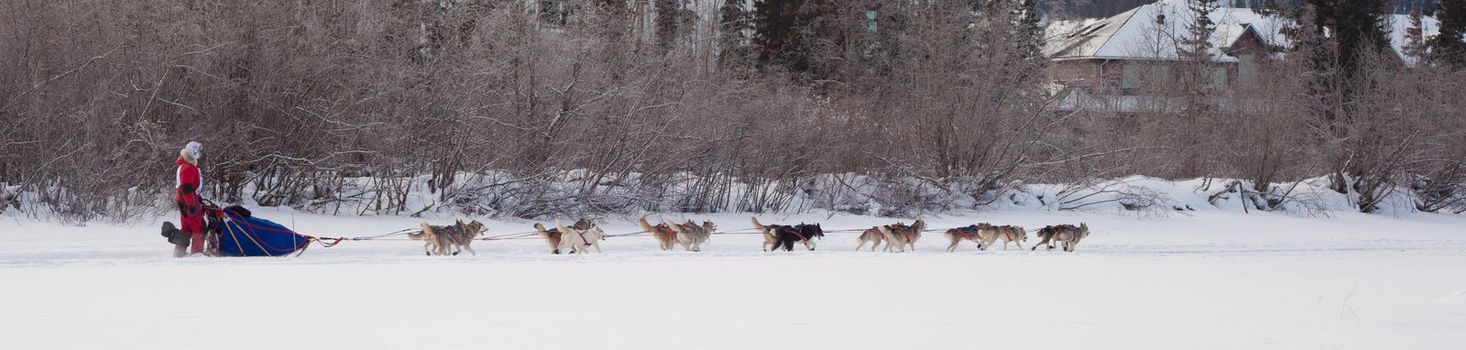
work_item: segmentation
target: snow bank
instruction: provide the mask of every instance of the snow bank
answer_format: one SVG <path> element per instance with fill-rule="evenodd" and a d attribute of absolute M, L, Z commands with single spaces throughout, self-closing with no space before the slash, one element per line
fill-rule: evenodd
<path fill-rule="evenodd" d="M 431 176 L 395 178 L 348 178 L 333 186 L 314 186 L 295 197 L 283 198 L 250 188 L 240 203 L 251 208 L 267 208 L 333 215 L 373 215 L 443 218 L 466 216 L 497 217 L 529 217 L 632 216 L 647 212 L 713 212 L 799 213 L 821 211 L 892 217 L 908 217 L 968 211 L 1062 211 L 1125 212 L 1153 216 L 1200 211 L 1277 212 L 1301 216 L 1328 216 L 1334 213 L 1358 211 L 1359 194 L 1333 192 L 1329 179 L 1321 177 L 1295 182 L 1270 184 L 1264 194 L 1249 180 L 1211 178 L 1176 181 L 1140 176 L 1112 179 L 1098 179 L 1066 184 L 1027 184 L 1017 180 L 988 186 L 978 179 L 940 181 L 920 178 L 876 178 L 854 173 L 813 176 L 798 181 L 730 180 L 725 188 L 709 190 L 706 178 L 691 174 L 676 174 L 670 179 L 645 179 L 639 174 L 597 178 L 581 169 L 553 178 L 524 178 L 505 173 L 456 174 L 447 189 L 433 189 Z M 1416 212 L 1417 194 L 1407 186 L 1396 186 L 1374 212 L 1390 216 Z M 3 215 L 41 217 L 61 208 L 50 208 L 31 193 L 13 193 Z M 159 201 L 150 213 L 118 204 L 118 221 L 173 211 L 171 202 Z M 261 206 L 254 198 L 267 198 L 277 205 Z M 587 183 L 596 183 L 592 194 L 587 192 Z"/>

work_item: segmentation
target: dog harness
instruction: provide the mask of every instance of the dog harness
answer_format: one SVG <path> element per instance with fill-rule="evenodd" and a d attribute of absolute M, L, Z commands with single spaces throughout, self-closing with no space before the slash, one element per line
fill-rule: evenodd
<path fill-rule="evenodd" d="M 578 235 L 582 240 L 585 245 L 589 246 L 590 244 L 584 235 L 584 230 L 577 230 Z"/>
<path fill-rule="evenodd" d="M 653 231 L 657 234 L 675 237 L 675 231 L 669 227 L 664 224 L 655 226 Z"/>
<path fill-rule="evenodd" d="M 801 234 L 801 230 L 795 227 L 791 226 L 784 226 L 782 227 L 788 230 L 802 241 L 807 241 L 807 238 L 803 235 Z"/>
<path fill-rule="evenodd" d="M 458 225 L 444 227 L 449 234 L 447 235 L 450 241 L 454 244 L 463 245 L 459 238 L 459 236 L 462 230 Z"/>
<path fill-rule="evenodd" d="M 978 231 L 976 224 L 971 226 L 965 227 L 955 229 L 955 236 L 962 238 L 972 238 L 977 236 L 977 229 Z"/>
<path fill-rule="evenodd" d="M 890 226 L 887 226 L 888 229 L 900 233 L 905 241 L 910 242 L 911 240 L 911 236 L 910 226 L 898 226 L 894 227 Z"/>

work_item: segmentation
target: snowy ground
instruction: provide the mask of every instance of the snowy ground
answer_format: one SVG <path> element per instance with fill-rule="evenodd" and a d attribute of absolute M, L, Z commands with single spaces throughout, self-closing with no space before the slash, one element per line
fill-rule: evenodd
<path fill-rule="evenodd" d="M 417 241 L 347 242 L 333 248 L 313 247 L 299 258 L 172 259 L 156 225 L 70 227 L 0 215 L 0 333 L 0 347 L 12 349 L 67 348 L 311 348 L 410 349 L 428 348 L 827 349 L 1119 348 L 1454 349 L 1466 342 L 1466 217 L 1433 215 L 1385 216 L 1338 212 L 1328 219 L 1213 211 L 1157 218 L 1111 213 L 1016 212 L 927 218 L 933 228 L 951 227 L 981 221 L 1039 227 L 1045 224 L 1088 222 L 1095 232 L 1073 253 L 1018 250 L 978 252 L 967 242 L 957 254 L 944 254 L 941 233 L 928 232 L 914 254 L 855 252 L 852 234 L 831 234 L 815 252 L 763 253 L 756 235 L 717 235 L 703 253 L 660 252 L 650 237 L 609 238 L 603 255 L 551 256 L 539 240 L 477 242 L 478 256 L 424 257 Z M 415 219 L 321 216 L 264 210 L 256 213 L 313 235 L 363 236 L 417 225 Z M 765 223 L 823 222 L 826 230 L 863 227 L 892 220 L 857 216 L 760 216 Z M 747 229 L 747 215 L 725 214 L 708 216 L 724 230 Z M 492 222 L 489 235 L 528 230 L 529 222 Z M 603 225 L 610 234 L 634 231 L 632 218 L 613 218 Z"/>

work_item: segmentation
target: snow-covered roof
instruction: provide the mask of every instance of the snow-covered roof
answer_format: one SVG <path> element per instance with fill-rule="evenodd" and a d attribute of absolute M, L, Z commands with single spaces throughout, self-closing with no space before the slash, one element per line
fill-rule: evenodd
<path fill-rule="evenodd" d="M 1059 60 L 1081 58 L 1166 60 L 1179 59 L 1177 44 L 1188 39 L 1187 25 L 1193 22 L 1193 15 L 1186 6 L 1185 0 L 1164 0 L 1144 5 L 1109 18 L 1094 21 L 1068 22 L 1051 26 L 1051 39 L 1046 49 L 1051 58 Z M 1212 55 L 1217 61 L 1235 62 L 1236 58 L 1225 54 L 1220 48 L 1231 47 L 1251 27 L 1266 41 L 1282 40 L 1281 35 L 1277 35 L 1282 26 L 1279 19 L 1260 15 L 1250 9 L 1222 7 L 1208 15 L 1218 27 L 1211 37 Z"/>
<path fill-rule="evenodd" d="M 1194 18 L 1184 0 L 1160 0 L 1105 19 L 1055 22 L 1050 25 L 1045 53 L 1054 60 L 1087 59 L 1174 60 L 1178 58 L 1177 44 L 1184 41 L 1189 34 L 1186 27 Z M 1250 26 L 1264 42 L 1283 47 L 1291 45 L 1281 31 L 1289 21 L 1280 17 L 1261 14 L 1249 8 L 1233 8 L 1223 2 L 1223 6 L 1208 15 L 1218 26 L 1211 39 L 1215 60 L 1222 62 L 1236 62 L 1236 58 L 1225 54 L 1219 48 L 1231 47 Z M 1398 54 L 1405 44 L 1405 31 L 1410 25 L 1408 15 L 1394 15 L 1388 19 L 1392 44 Z M 1422 22 L 1425 37 L 1434 36 L 1438 30 L 1438 23 L 1435 18 L 1425 17 Z M 1164 16 L 1164 23 L 1157 23 L 1158 16 Z M 1411 59 L 1405 58 L 1407 64 L 1414 64 Z"/>

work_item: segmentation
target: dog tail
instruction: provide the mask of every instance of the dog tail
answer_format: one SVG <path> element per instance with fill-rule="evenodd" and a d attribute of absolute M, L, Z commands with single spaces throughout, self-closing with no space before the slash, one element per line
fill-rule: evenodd
<path fill-rule="evenodd" d="M 752 217 L 751 216 L 751 221 L 754 228 L 758 230 L 765 230 L 766 226 L 761 224 L 756 218 Z"/>
<path fill-rule="evenodd" d="M 676 234 L 686 234 L 684 226 L 673 221 L 668 220 L 663 223 L 665 225 Z"/>
<path fill-rule="evenodd" d="M 655 227 L 649 223 L 646 219 L 646 217 L 643 217 L 639 219 L 639 224 L 640 226 L 644 231 L 651 232 L 655 231 Z"/>
<path fill-rule="evenodd" d="M 562 234 L 570 232 L 568 228 L 562 225 L 562 224 L 559 219 L 556 219 L 555 223 L 557 228 Z"/>
<path fill-rule="evenodd" d="M 430 236 L 433 235 L 433 230 L 431 226 L 425 221 L 420 223 L 420 226 L 422 230 L 421 234 L 425 234 Z"/>
<path fill-rule="evenodd" d="M 539 234 L 544 235 L 548 235 L 548 231 L 547 230 L 541 223 L 535 223 L 533 226 L 537 231 Z"/>

